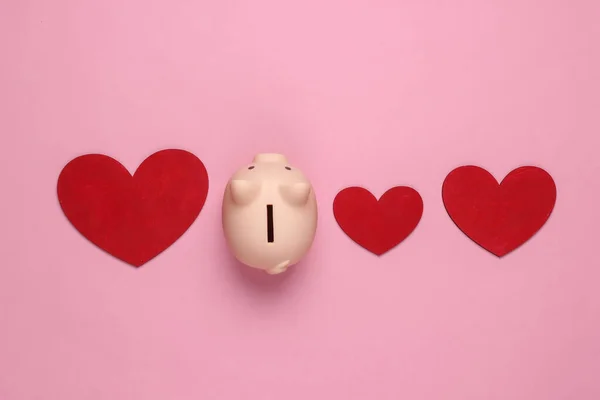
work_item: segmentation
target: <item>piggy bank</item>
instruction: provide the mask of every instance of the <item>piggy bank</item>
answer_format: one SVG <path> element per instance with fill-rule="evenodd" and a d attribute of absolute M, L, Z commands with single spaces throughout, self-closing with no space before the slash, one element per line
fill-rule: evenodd
<path fill-rule="evenodd" d="M 312 186 L 302 172 L 289 164 L 285 156 L 279 154 L 263 153 L 255 156 L 253 162 L 237 171 L 231 178 L 226 187 L 222 205 L 222 220 L 224 232 L 228 247 L 239 261 L 250 267 L 261 269 L 270 274 L 279 274 L 299 261 L 309 250 L 314 239 L 317 225 L 317 206 L 316 199 Z"/>

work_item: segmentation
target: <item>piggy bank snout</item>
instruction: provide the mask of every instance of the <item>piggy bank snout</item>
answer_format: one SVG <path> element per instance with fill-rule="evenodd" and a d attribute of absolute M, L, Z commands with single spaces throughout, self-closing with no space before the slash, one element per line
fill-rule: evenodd
<path fill-rule="evenodd" d="M 236 179 L 235 179 L 230 182 L 230 189 L 231 195 L 233 202 L 239 205 L 245 205 L 249 204 L 257 197 L 261 187 L 260 182 Z"/>
<path fill-rule="evenodd" d="M 292 205 L 297 206 L 301 206 L 307 203 L 310 195 L 311 187 L 308 183 L 299 182 L 292 184 L 286 184 L 280 185 L 279 190 L 282 197 L 286 202 Z"/>

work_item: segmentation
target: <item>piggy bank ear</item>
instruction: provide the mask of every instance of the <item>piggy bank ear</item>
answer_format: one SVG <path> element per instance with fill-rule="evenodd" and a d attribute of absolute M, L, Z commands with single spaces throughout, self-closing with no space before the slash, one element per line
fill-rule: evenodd
<path fill-rule="evenodd" d="M 257 196 L 260 190 L 260 183 L 255 181 L 241 180 L 232 180 L 230 183 L 230 190 L 232 199 L 236 204 L 241 205 L 246 205 L 252 202 Z"/>
<path fill-rule="evenodd" d="M 310 184 L 302 182 L 298 183 L 284 185 L 280 185 L 279 189 L 281 194 L 285 201 L 293 205 L 301 206 L 307 203 L 311 189 Z"/>

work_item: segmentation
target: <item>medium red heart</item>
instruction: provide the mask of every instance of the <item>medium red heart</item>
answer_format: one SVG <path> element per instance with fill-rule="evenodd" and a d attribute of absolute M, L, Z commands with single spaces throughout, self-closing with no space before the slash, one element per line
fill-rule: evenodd
<path fill-rule="evenodd" d="M 190 227 L 204 206 L 208 191 L 208 176 L 204 165 L 195 155 L 183 150 L 169 149 L 157 152 L 147 158 L 132 176 L 124 166 L 112 158 L 102 154 L 89 154 L 75 158 L 64 167 L 58 179 L 57 190 L 59 202 L 66 217 L 83 236 L 108 253 L 136 267 L 141 266 L 168 248 Z"/>
<path fill-rule="evenodd" d="M 398 186 L 390 189 L 383 194 L 379 200 L 366 189 L 359 187 L 352 187 L 346 188 L 339 192 L 334 200 L 333 209 L 336 220 L 341 228 L 351 239 L 364 248 L 377 255 L 382 255 L 403 241 L 417 227 L 423 212 L 423 202 L 418 192 L 410 187 Z"/>
<path fill-rule="evenodd" d="M 449 215 L 459 229 L 480 246 L 499 257 L 506 255 L 527 241 L 545 224 L 553 209 L 556 201 L 556 186 L 551 176 L 541 168 L 526 166 L 515 169 L 506 176 L 500 185 L 488 171 L 476 166 L 462 166 L 452 171 L 445 179 L 442 190 L 443 201 Z"/>

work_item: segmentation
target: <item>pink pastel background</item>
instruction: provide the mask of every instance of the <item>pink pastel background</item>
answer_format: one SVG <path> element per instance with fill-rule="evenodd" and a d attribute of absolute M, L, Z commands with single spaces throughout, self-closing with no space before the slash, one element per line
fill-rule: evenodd
<path fill-rule="evenodd" d="M 271 400 L 341 399 L 346 400 L 600 400 L 600 256 L 598 252 L 600 145 L 600 3 L 596 0 L 308 0 L 298 1 L 264 0 L 175 1 L 157 0 L 1 0 L 0 5 L 0 177 L 2 184 L 0 272 L 0 400 Z M 109 153 L 133 171 L 149 153 L 170 147 L 189 149 L 204 161 L 212 183 L 205 208 L 189 231 L 164 253 L 138 270 L 128 266 L 87 243 L 64 218 L 55 195 L 59 170 L 73 157 L 90 152 Z M 220 224 L 220 201 L 226 180 L 234 170 L 262 150 L 283 152 L 312 179 L 319 199 L 320 221 L 316 241 L 305 261 L 285 276 L 269 277 L 240 267 L 226 251 Z M 439 192 L 446 173 L 460 164 L 480 164 L 500 179 L 518 165 L 539 165 L 553 174 L 558 187 L 558 203 L 548 223 L 529 243 L 499 260 L 468 240 L 446 215 Z M 379 258 L 356 246 L 336 225 L 331 208 L 336 192 L 349 185 L 364 185 L 378 196 L 393 185 L 412 185 L 424 197 L 425 213 L 416 231 L 396 249 Z"/>

